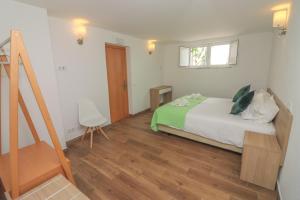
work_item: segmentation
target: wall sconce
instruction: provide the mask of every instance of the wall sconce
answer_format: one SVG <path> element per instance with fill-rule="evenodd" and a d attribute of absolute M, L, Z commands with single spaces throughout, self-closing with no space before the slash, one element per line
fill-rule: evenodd
<path fill-rule="evenodd" d="M 286 35 L 287 31 L 288 19 L 288 11 L 287 9 L 284 9 L 280 10 L 274 11 L 273 16 L 273 28 L 275 28 L 279 30 L 279 35 L 282 35 L 280 36 Z"/>
<path fill-rule="evenodd" d="M 89 22 L 87 20 L 83 19 L 74 19 L 73 22 L 74 27 L 73 29 L 75 36 L 76 34 L 77 39 L 77 43 L 80 45 L 82 45 L 84 41 L 84 37 L 86 36 L 87 32 L 87 28 L 86 26 Z"/>
<path fill-rule="evenodd" d="M 147 45 L 149 55 L 150 55 L 155 51 L 156 45 L 156 40 L 148 40 L 148 47 Z"/>

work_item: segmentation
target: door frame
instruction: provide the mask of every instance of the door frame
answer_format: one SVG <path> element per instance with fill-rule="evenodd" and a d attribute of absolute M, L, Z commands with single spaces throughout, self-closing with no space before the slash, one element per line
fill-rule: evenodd
<path fill-rule="evenodd" d="M 113 121 L 112 117 L 111 106 L 112 96 L 111 98 L 110 87 L 109 78 L 108 69 L 109 71 L 107 60 L 107 53 L 106 48 L 108 47 L 124 49 L 125 51 L 125 64 L 124 66 L 126 74 L 126 78 L 127 90 L 126 89 L 127 97 L 127 104 L 126 108 L 127 108 L 126 114 L 128 114 L 122 119 L 124 119 L 130 116 L 130 105 L 129 101 L 130 101 L 129 95 L 130 91 L 129 93 L 130 88 L 129 88 L 128 63 L 128 55 L 127 46 L 120 45 L 106 42 L 104 46 L 105 46 L 104 51 L 105 49 L 106 67 L 107 77 L 108 91 L 109 103 L 109 107 L 110 113 L 111 123 L 117 122 L 119 120 Z"/>

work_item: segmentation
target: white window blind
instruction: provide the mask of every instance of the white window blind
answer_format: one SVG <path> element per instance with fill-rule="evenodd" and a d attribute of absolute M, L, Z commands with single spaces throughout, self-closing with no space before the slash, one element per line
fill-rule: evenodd
<path fill-rule="evenodd" d="M 184 67 L 188 67 L 189 65 L 189 64 L 190 48 L 182 47 L 180 47 L 180 66 Z"/>
<path fill-rule="evenodd" d="M 239 41 L 237 40 L 235 41 L 233 41 L 230 45 L 230 49 L 229 60 L 228 64 L 231 65 L 236 65 L 237 63 L 238 51 L 238 47 Z"/>

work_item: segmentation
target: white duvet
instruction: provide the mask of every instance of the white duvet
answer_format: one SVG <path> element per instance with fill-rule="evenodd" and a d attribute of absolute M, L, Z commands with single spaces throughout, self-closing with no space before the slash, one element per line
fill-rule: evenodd
<path fill-rule="evenodd" d="M 229 114 L 233 104 L 231 99 L 217 98 L 209 98 L 197 106 L 196 106 L 188 112 L 186 116 L 185 121 L 184 131 L 199 135 L 223 143 L 233 145 L 239 147 L 243 147 L 244 135 L 246 130 L 248 130 L 266 134 L 275 134 L 275 129 L 273 123 L 260 123 L 253 120 L 248 120 L 242 119 L 241 115 L 233 115 Z"/>

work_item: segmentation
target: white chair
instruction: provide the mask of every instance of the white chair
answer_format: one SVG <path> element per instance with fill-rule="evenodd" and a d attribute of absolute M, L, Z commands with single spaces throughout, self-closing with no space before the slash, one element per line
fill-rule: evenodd
<path fill-rule="evenodd" d="M 109 140 L 109 138 L 106 134 L 101 127 L 101 126 L 107 122 L 107 120 L 98 110 L 94 103 L 88 99 L 81 99 L 79 103 L 79 121 L 80 125 L 84 126 L 87 128 L 81 139 L 82 141 L 89 132 L 90 134 L 90 148 L 92 148 L 93 142 L 93 135 L 94 131 L 95 131 L 102 134 L 105 138 Z"/>

